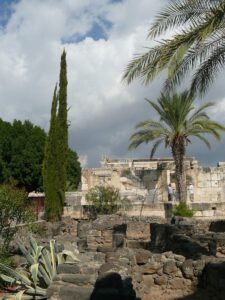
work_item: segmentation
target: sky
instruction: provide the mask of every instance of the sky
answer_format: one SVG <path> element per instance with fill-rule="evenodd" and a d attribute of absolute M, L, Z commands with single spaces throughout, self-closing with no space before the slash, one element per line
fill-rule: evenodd
<path fill-rule="evenodd" d="M 163 0 L 34 0 L 0 0 L 0 116 L 4 121 L 23 120 L 28 120 L 48 131 L 51 105 L 54 87 L 58 81 L 61 52 L 65 49 L 67 54 L 68 75 L 69 139 L 70 147 L 76 151 L 85 167 L 97 167 L 102 155 L 106 155 L 112 158 L 145 158 L 149 157 L 151 145 L 144 145 L 132 152 L 128 152 L 129 138 L 138 122 L 150 118 L 156 118 L 145 98 L 156 100 L 160 94 L 165 74 L 161 74 L 155 81 L 147 86 L 143 86 L 140 81 L 136 80 L 128 86 L 121 79 L 127 64 L 136 53 L 141 53 L 155 42 L 147 39 L 148 30 L 156 15 L 167 1 Z M 219 143 L 212 139 L 212 149 L 208 150 L 206 146 L 194 140 L 188 148 L 187 156 L 196 158 L 202 166 L 212 166 L 221 161 L 225 161 L 225 136 Z M 225 125 L 225 75 L 223 70 L 202 101 L 214 101 L 218 103 L 215 107 L 208 110 L 210 117 Z M 170 151 L 160 148 L 155 157 L 171 156 Z"/>

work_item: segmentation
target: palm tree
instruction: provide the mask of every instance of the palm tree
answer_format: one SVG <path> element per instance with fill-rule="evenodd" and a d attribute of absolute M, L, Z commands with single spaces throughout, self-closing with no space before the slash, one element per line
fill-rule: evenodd
<path fill-rule="evenodd" d="M 129 84 L 135 77 L 140 77 L 143 81 L 146 84 L 153 80 L 156 75 L 166 68 L 168 70 L 167 79 L 165 83 L 165 89 L 168 91 L 180 84 L 184 77 L 192 70 L 192 79 L 190 89 L 193 93 L 199 92 L 202 96 L 206 92 L 207 88 L 213 83 L 218 73 L 225 65 L 225 0 L 170 0 L 170 2 L 160 13 L 151 27 L 147 38 L 153 39 L 172 30 L 176 29 L 176 34 L 170 38 L 162 39 L 158 45 L 149 49 L 143 54 L 138 55 L 128 64 L 123 77 Z"/>
<path fill-rule="evenodd" d="M 189 92 L 185 91 L 183 93 L 170 95 L 168 94 L 162 94 L 157 101 L 157 103 L 147 100 L 150 105 L 157 113 L 160 118 L 159 122 L 151 119 L 139 123 L 136 127 L 137 131 L 130 137 L 130 141 L 129 150 L 137 148 L 140 144 L 154 141 L 151 152 L 151 159 L 160 144 L 164 143 L 166 148 L 170 147 L 175 164 L 175 173 L 178 196 L 179 201 L 186 201 L 186 179 L 184 162 L 187 144 L 191 143 L 190 137 L 194 137 L 205 143 L 208 148 L 210 148 L 210 143 L 203 134 L 210 134 L 219 140 L 220 136 L 219 131 L 225 131 L 225 127 L 211 120 L 205 112 L 205 109 L 215 104 L 213 103 L 205 103 L 195 110 L 193 105 L 194 97 Z"/>

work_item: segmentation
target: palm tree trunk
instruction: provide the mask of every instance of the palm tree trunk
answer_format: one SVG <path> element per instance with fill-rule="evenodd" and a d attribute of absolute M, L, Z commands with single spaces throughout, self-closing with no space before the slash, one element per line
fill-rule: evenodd
<path fill-rule="evenodd" d="M 174 159 L 175 165 L 175 171 L 176 185 L 178 197 L 179 202 L 186 202 L 187 195 L 186 190 L 186 176 L 184 160 L 185 152 L 185 145 L 183 141 L 175 142 L 172 148 L 172 154 Z"/>

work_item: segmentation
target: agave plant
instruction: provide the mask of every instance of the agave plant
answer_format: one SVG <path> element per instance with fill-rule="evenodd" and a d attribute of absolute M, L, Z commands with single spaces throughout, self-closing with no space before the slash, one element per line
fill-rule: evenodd
<path fill-rule="evenodd" d="M 30 251 L 29 252 L 20 239 L 17 240 L 18 245 L 22 253 L 27 261 L 27 268 L 22 272 L 13 269 L 1 263 L 0 264 L 0 268 L 8 275 L 2 274 L 0 276 L 3 280 L 13 285 L 16 285 L 16 290 L 14 294 L 7 295 L 2 299 L 7 300 L 36 299 L 47 299 L 47 288 L 51 283 L 56 274 L 57 265 L 61 264 L 66 262 L 66 257 L 70 257 L 74 261 L 79 261 L 75 255 L 70 251 L 63 250 L 63 251 L 57 254 L 55 240 L 50 240 L 49 245 L 49 250 L 44 246 L 38 246 L 34 238 L 30 234 L 28 238 L 30 247 Z"/>

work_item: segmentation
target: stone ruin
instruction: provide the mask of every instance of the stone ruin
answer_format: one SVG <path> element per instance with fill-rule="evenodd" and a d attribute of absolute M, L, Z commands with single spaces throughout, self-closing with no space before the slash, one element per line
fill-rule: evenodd
<path fill-rule="evenodd" d="M 83 207 L 87 205 L 85 198 L 86 193 L 93 187 L 100 185 L 110 185 L 119 189 L 121 196 L 129 198 L 129 205 L 126 209 L 125 214 L 132 216 L 138 215 L 166 217 L 166 209 L 165 205 L 168 201 L 167 187 L 170 182 L 175 188 L 175 167 L 173 159 L 169 158 L 157 159 L 111 159 L 103 157 L 100 168 L 82 169 L 82 177 L 81 190 L 74 193 L 67 193 L 66 199 L 67 205 L 64 210 L 64 214 L 75 218 L 83 218 Z M 194 186 L 194 203 L 190 202 L 190 195 L 187 193 L 187 202 L 195 210 L 195 217 L 204 218 L 225 218 L 225 163 L 220 162 L 217 167 L 207 168 L 200 167 L 194 158 L 186 158 L 185 166 L 186 164 L 187 184 L 192 182 Z M 177 199 L 174 199 L 175 204 Z"/>
<path fill-rule="evenodd" d="M 203 221 L 178 218 L 173 219 L 172 223 L 166 223 L 166 220 L 158 217 L 132 217 L 113 215 L 111 216 L 101 216 L 97 219 L 92 221 L 64 218 L 62 222 L 54 224 L 47 224 L 45 238 L 41 238 L 40 242 L 44 244 L 51 238 L 55 238 L 60 247 L 74 251 L 79 250 L 79 262 L 60 265 L 57 271 L 57 275 L 48 290 L 48 299 L 53 300 L 112 300 L 148 300 L 152 299 L 165 300 L 185 299 L 194 300 L 200 299 L 209 300 L 221 300 L 225 298 L 225 221 Z"/>

